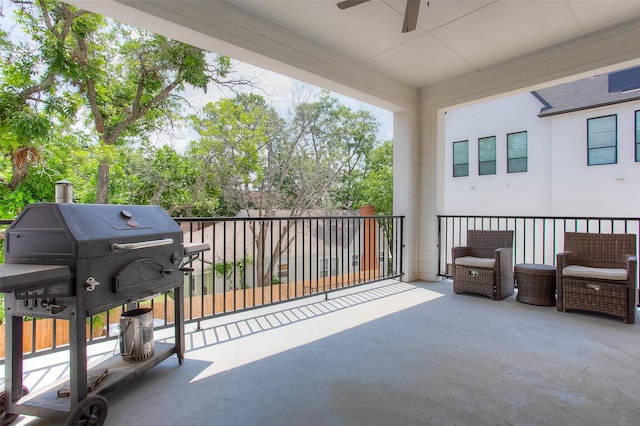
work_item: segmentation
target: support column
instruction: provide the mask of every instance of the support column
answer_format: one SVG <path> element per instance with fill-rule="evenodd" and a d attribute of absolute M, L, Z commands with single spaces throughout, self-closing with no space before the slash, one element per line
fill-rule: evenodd
<path fill-rule="evenodd" d="M 415 109 L 394 113 L 393 162 L 394 174 L 393 191 L 394 195 L 393 202 L 393 214 L 405 216 L 404 224 L 402 268 L 403 272 L 402 280 L 408 282 L 419 278 L 416 267 L 418 258 L 417 242 L 418 228 L 417 214 L 419 181 L 419 153 L 417 111 L 417 106 Z"/>
<path fill-rule="evenodd" d="M 437 215 L 443 204 L 444 195 L 444 111 L 437 108 L 424 90 L 420 97 L 420 151 L 419 155 L 420 167 L 419 187 L 417 197 L 419 201 L 417 218 L 418 222 L 418 274 L 421 279 L 429 281 L 437 281 L 441 279 L 438 275 L 438 255 L 439 247 Z"/>

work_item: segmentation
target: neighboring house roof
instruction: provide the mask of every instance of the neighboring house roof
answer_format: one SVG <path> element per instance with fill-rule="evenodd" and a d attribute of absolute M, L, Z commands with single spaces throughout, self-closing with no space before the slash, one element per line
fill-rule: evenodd
<path fill-rule="evenodd" d="M 572 112 L 636 100 L 640 99 L 640 66 L 614 73 L 599 75 L 535 91 L 531 93 L 544 105 L 538 116 L 543 117 Z"/>
<path fill-rule="evenodd" d="M 314 210 L 305 210 L 303 213 L 295 217 L 326 217 L 335 216 L 342 217 L 359 216 L 359 210 L 346 210 L 324 209 L 316 209 Z M 268 213 L 260 210 L 241 210 L 235 217 L 247 218 L 268 217 L 280 218 L 285 217 L 292 217 L 291 210 L 283 209 L 285 210 L 272 210 Z"/>

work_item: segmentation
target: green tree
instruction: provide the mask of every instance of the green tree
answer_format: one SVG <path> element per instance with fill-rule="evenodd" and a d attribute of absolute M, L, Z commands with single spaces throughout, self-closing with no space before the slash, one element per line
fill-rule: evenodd
<path fill-rule="evenodd" d="M 350 209 L 359 207 L 355 199 L 357 183 L 363 178 L 366 167 L 366 162 L 372 150 L 376 144 L 376 135 L 380 125 L 377 120 L 369 111 L 363 110 L 354 111 L 343 105 L 339 104 L 336 99 L 329 98 L 326 92 L 320 102 L 327 103 L 325 107 L 332 118 L 330 128 L 332 133 L 330 137 L 337 141 L 336 145 L 338 149 L 337 157 L 338 161 L 337 167 L 340 178 L 331 194 L 333 206 L 340 209 Z"/>
<path fill-rule="evenodd" d="M 353 112 L 323 91 L 317 100 L 297 103 L 289 123 L 284 120 L 258 95 L 240 95 L 233 99 L 224 99 L 206 106 L 203 115 L 192 119 L 194 126 L 200 137 L 190 145 L 189 155 L 198 161 L 198 168 L 203 171 L 200 179 L 214 181 L 222 188 L 222 204 L 228 213 L 234 214 L 241 210 L 248 216 L 270 216 L 274 210 L 287 209 L 290 216 L 297 216 L 310 209 L 336 206 L 335 196 L 342 188 L 345 200 L 350 198 L 349 189 L 355 185 L 358 175 L 364 168 L 364 160 L 374 143 L 377 123 L 369 113 Z M 259 285 L 268 285 L 281 254 L 289 248 L 291 233 L 288 228 L 295 222 L 278 224 L 278 230 L 272 230 L 270 222 L 258 221 L 251 226 L 256 251 L 255 264 L 260 276 Z"/>
<path fill-rule="evenodd" d="M 30 166 L 37 165 L 41 171 L 46 167 L 43 153 L 52 149 L 53 140 L 61 135 L 58 129 L 69 125 L 71 119 L 79 108 L 79 98 L 61 83 L 59 64 L 51 60 L 51 52 L 56 46 L 42 45 L 32 42 L 33 34 L 30 29 L 26 15 L 17 12 L 16 17 L 18 23 L 26 33 L 21 32 L 14 28 L 12 32 L 0 28 L 0 149 L 4 154 L 0 162 L 0 184 L 2 188 L 0 198 L 13 200 L 12 205 L 16 206 L 20 204 L 18 200 L 27 196 L 23 194 L 13 194 L 27 177 Z M 55 140 L 58 145 L 63 144 L 65 140 Z M 50 62 L 50 66 L 42 66 Z"/>
<path fill-rule="evenodd" d="M 241 94 L 232 99 L 223 99 L 205 106 L 201 115 L 192 117 L 193 126 L 200 139 L 191 142 L 188 153 L 201 172 L 198 180 L 197 189 L 206 185 L 220 188 L 222 201 L 219 212 L 233 216 L 240 210 L 250 211 L 255 208 L 261 211 L 266 207 L 265 200 L 266 191 L 265 176 L 272 150 L 271 145 L 282 136 L 285 124 L 272 107 L 268 106 L 261 96 L 253 94 Z M 253 223 L 252 230 L 257 251 L 256 266 L 258 271 L 264 270 L 265 246 L 264 222 L 257 225 Z"/>
<path fill-rule="evenodd" d="M 200 115 L 191 117 L 192 125 L 200 138 L 190 143 L 187 154 L 199 172 L 194 191 L 200 194 L 207 194 L 202 188 L 220 188 L 221 203 L 217 213 L 233 215 L 242 209 L 261 208 L 260 191 L 264 186 L 265 167 L 269 154 L 269 145 L 275 139 L 279 138 L 283 130 L 284 123 L 272 107 L 268 106 L 261 96 L 253 94 L 241 94 L 232 99 L 222 99 L 214 103 L 207 104 Z"/>
<path fill-rule="evenodd" d="M 58 131 L 60 127 L 51 127 L 51 140 L 39 145 L 37 149 L 40 159 L 28 166 L 29 171 L 21 180 L 14 190 L 7 186 L 0 186 L 0 218 L 10 219 L 16 217 L 27 204 L 38 202 L 50 202 L 55 200 L 55 189 L 54 182 L 63 179 L 71 179 L 77 181 L 74 177 L 76 172 L 75 168 L 83 162 L 75 160 L 81 151 L 76 136 L 71 134 L 63 134 Z M 0 158 L 0 169 L 4 166 L 4 175 L 11 175 L 10 157 L 6 155 Z"/>
<path fill-rule="evenodd" d="M 210 216 L 217 207 L 220 189 L 205 186 L 196 188 L 197 181 L 201 171 L 194 165 L 186 155 L 181 155 L 172 148 L 167 146 L 162 146 L 158 149 L 146 144 L 137 149 L 119 150 L 120 156 L 117 162 L 120 166 L 114 174 L 113 185 L 113 202 L 129 204 L 155 204 L 161 206 L 172 216 Z"/>
<path fill-rule="evenodd" d="M 393 212 L 393 146 L 392 141 L 388 140 L 372 150 L 367 157 L 365 169 L 361 180 L 355 185 L 354 192 L 354 196 L 359 205 L 369 204 L 374 206 L 378 215 L 391 215 Z M 387 242 L 388 247 L 393 247 L 393 229 L 394 223 L 393 219 L 387 218 L 380 218 L 378 223 Z M 393 265 L 392 259 L 389 259 L 388 267 L 390 272 Z"/>
<path fill-rule="evenodd" d="M 358 182 L 353 191 L 353 195 L 358 205 L 370 204 L 374 206 L 378 214 L 385 215 L 391 215 L 393 210 L 393 146 L 392 141 L 388 140 L 374 148 L 368 155 L 365 162 L 365 169 L 363 170 L 362 177 Z"/>
<path fill-rule="evenodd" d="M 108 202 L 110 167 L 116 155 L 115 147 L 145 140 L 149 134 L 172 125 L 180 119 L 185 102 L 176 92 L 190 88 L 206 91 L 211 84 L 228 85 L 242 84 L 238 81 L 225 80 L 231 65 L 228 57 L 211 55 L 212 61 L 203 50 L 159 35 L 136 29 L 54 0 L 38 0 L 32 3 L 20 2 L 19 21 L 41 55 L 32 68 L 42 67 L 44 75 L 62 79 L 80 95 L 84 104 L 85 126 L 101 148 L 94 151 L 98 158 L 98 173 L 96 181 L 96 203 Z"/>

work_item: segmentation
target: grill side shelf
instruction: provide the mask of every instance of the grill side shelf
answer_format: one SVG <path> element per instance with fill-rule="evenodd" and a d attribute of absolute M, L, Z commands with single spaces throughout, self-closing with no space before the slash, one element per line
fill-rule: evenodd
<path fill-rule="evenodd" d="M 71 281 L 72 275 L 69 266 L 65 265 L 16 264 L 9 264 L 5 263 L 0 265 L 0 292 L 7 293 L 14 291 L 19 291 L 60 282 Z"/>

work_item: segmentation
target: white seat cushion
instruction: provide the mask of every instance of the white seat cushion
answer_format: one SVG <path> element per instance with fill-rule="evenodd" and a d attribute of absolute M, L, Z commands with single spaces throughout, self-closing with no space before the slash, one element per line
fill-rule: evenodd
<path fill-rule="evenodd" d="M 562 269 L 562 274 L 568 276 L 596 279 L 613 280 L 618 280 L 623 281 L 628 279 L 627 270 L 623 269 L 596 268 L 577 265 L 570 265 Z"/>
<path fill-rule="evenodd" d="M 469 256 L 460 257 L 456 258 L 455 263 L 456 265 L 474 267 L 489 268 L 493 268 L 495 264 L 495 259 L 489 258 L 481 258 Z"/>

